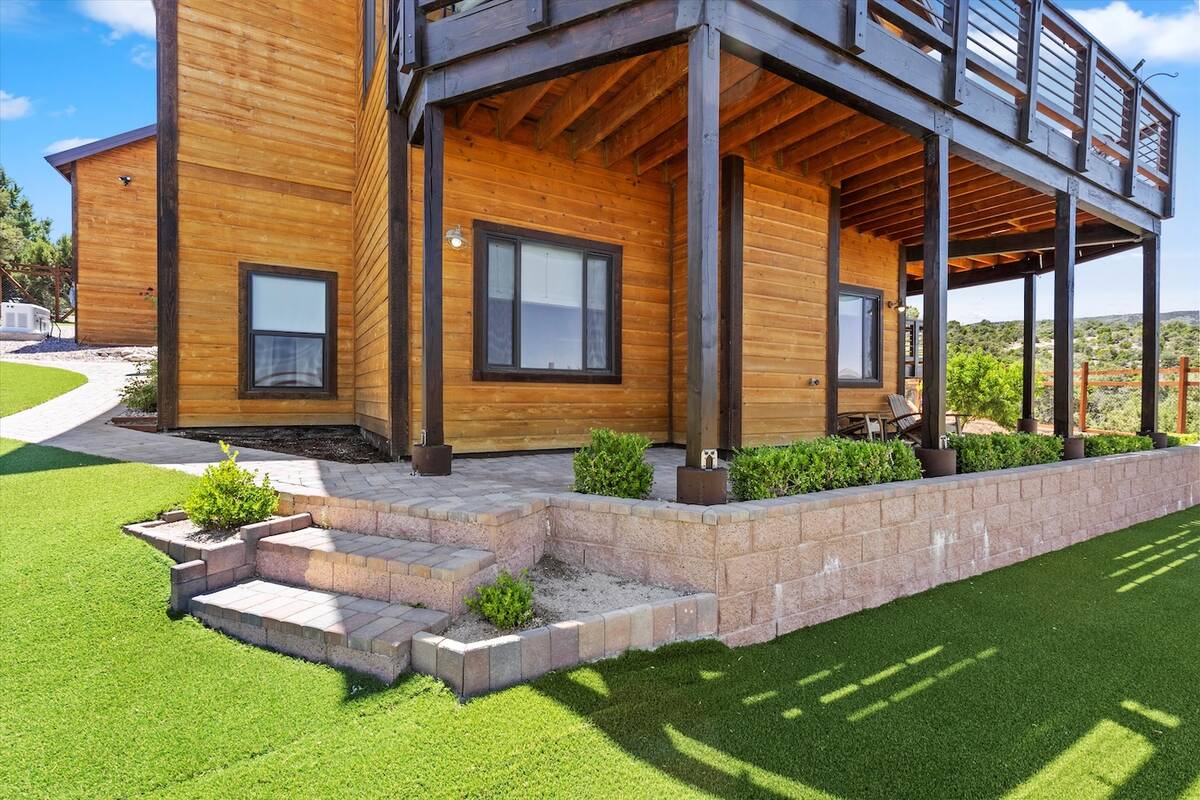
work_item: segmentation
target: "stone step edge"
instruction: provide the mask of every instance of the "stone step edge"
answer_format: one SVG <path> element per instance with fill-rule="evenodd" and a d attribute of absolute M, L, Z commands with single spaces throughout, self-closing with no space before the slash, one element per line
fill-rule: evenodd
<path fill-rule="evenodd" d="M 329 531 L 384 540 L 365 549 L 360 553 L 352 551 L 326 550 L 296 542 L 283 541 L 287 533 L 265 537 L 258 541 L 259 550 L 291 555 L 301 552 L 309 559 L 362 568 L 375 572 L 405 575 L 452 583 L 465 580 L 496 563 L 496 555 L 490 551 L 478 548 L 457 548 L 451 552 L 422 556 L 411 561 L 399 558 L 384 557 L 387 552 L 401 549 L 407 545 L 427 546 L 431 549 L 441 549 L 448 546 L 416 540 L 386 537 L 375 534 L 363 534 L 347 531 L 307 526 L 288 533 L 295 533 L 307 530 Z"/>
<path fill-rule="evenodd" d="M 445 630 L 449 623 L 449 616 L 443 612 L 413 608 L 394 618 L 360 610 L 336 623 L 320 626 L 287 621 L 300 610 L 293 610 L 283 617 L 261 612 L 270 600 L 260 600 L 258 605 L 246 605 L 244 599 L 225 602 L 211 602 L 203 595 L 191 599 L 189 606 L 191 614 L 206 625 L 248 643 L 318 663 L 325 663 L 371 675 L 390 684 L 409 667 L 412 636 L 419 633 L 435 633 Z M 304 599 L 304 595 L 323 595 L 341 603 L 326 606 L 329 610 L 313 618 L 324 616 L 336 609 L 356 603 L 387 605 L 352 596 L 287 587 L 296 591 L 295 599 Z M 277 596 L 275 600 L 285 600 L 286 596 Z M 270 584 L 280 588 L 286 584 Z"/>
<path fill-rule="evenodd" d="M 417 519 L 440 520 L 491 527 L 501 526 L 543 511 L 549 506 L 547 497 L 520 498 L 508 502 L 477 500 L 468 505 L 454 499 L 425 497 L 393 502 L 360 498 L 305 494 L 297 492 L 280 491 L 280 510 L 300 509 L 309 512 L 320 525 L 331 527 L 352 527 L 353 514 L 343 512 L 362 512 L 366 514 L 386 514 Z"/>
<path fill-rule="evenodd" d="M 465 699 L 536 679 L 547 672 L 620 655 L 629 649 L 650 650 L 675 642 L 714 638 L 717 633 L 717 596 L 713 593 L 696 593 L 582 617 L 577 620 L 561 621 L 537 628 L 473 643 L 465 643 L 436 634 L 419 633 L 412 636 L 412 671 L 440 679 Z"/>

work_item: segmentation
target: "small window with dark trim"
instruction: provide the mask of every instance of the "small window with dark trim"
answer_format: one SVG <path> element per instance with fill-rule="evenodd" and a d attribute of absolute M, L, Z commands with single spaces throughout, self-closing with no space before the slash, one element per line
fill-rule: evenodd
<path fill-rule="evenodd" d="M 362 29 L 363 34 L 362 47 L 362 85 L 361 89 L 363 96 L 367 92 L 373 72 L 376 52 L 376 13 L 375 8 L 376 0 L 363 0 L 362 5 L 363 22 Z"/>
<path fill-rule="evenodd" d="M 621 247 L 609 244 L 477 221 L 474 226 L 475 286 L 475 377 L 479 380 L 538 380 L 568 382 L 620 382 L 620 291 Z"/>
<path fill-rule="evenodd" d="M 241 264 L 241 323 L 240 328 L 242 369 L 239 382 L 242 396 L 331 397 L 336 394 L 336 272 L 253 264 Z"/>
<path fill-rule="evenodd" d="M 856 386 L 873 387 L 882 385 L 882 292 L 879 290 L 842 284 L 839 290 L 838 323 L 838 382 L 840 386 Z"/>

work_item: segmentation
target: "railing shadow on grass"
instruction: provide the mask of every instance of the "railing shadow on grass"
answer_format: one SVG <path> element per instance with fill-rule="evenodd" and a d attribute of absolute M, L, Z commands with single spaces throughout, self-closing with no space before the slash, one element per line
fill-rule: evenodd
<path fill-rule="evenodd" d="M 1159 520 L 1018 565 L 750 647 L 730 650 L 716 643 L 677 644 L 652 654 L 636 653 L 545 677 L 532 688 L 583 718 L 623 750 L 692 790 L 727 798 L 815 796 L 854 797 L 1180 797 L 1196 779 L 1194 754 L 1200 751 L 1200 711 L 1190 690 L 1200 658 L 1200 642 L 1183 624 L 1200 600 L 1196 584 L 1183 578 L 1159 583 L 1155 592 L 1114 594 L 1117 581 L 1106 578 L 1120 554 L 1182 531 L 1181 542 L 1200 533 L 1200 515 Z M 1070 784 L 1078 790 L 1054 794 Z"/>

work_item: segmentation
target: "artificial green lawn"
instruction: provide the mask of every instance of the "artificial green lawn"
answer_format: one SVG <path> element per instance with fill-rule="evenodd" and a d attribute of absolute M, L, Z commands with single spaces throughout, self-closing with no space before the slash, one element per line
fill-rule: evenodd
<path fill-rule="evenodd" d="M 393 688 L 237 643 L 188 619 L 167 618 L 167 558 L 117 528 L 179 503 L 191 479 L 179 473 L 5 441 L 0 444 L 0 791 L 6 797 L 124 796 L 247 797 L 770 797 L 978 798 L 982 797 L 1171 798 L 1200 796 L 1200 557 L 1200 508 L 1192 510 L 747 649 L 697 643 L 595 664 L 461 705 L 433 679 L 411 676 Z"/>
<path fill-rule="evenodd" d="M 80 386 L 87 382 L 86 376 L 63 369 L 10 362 L 0 362 L 0 418 L 32 407 Z"/>

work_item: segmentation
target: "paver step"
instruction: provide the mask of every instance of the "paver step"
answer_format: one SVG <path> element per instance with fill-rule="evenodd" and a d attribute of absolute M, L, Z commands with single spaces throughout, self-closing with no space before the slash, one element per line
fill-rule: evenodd
<path fill-rule="evenodd" d="M 316 662 L 326 663 L 363 672 L 390 683 L 409 667 L 412 636 L 419 632 L 442 633 L 450 623 L 449 615 L 440 611 L 343 594 L 306 589 L 269 581 L 254 579 L 219 591 L 194 597 L 190 602 L 190 612 L 206 624 L 244 641 Z"/>
<path fill-rule="evenodd" d="M 441 610 L 456 616 L 466 609 L 462 600 L 481 583 L 494 579 L 498 571 L 494 555 L 491 551 L 312 527 L 263 538 L 257 542 L 257 573 L 263 578 L 324 591 L 331 591 L 392 603 L 403 603 Z"/>

